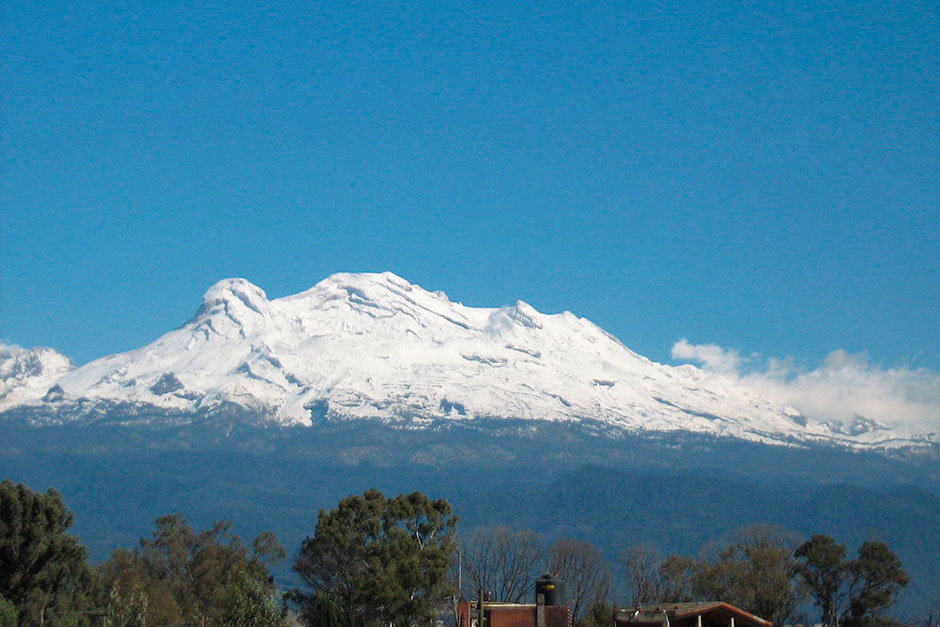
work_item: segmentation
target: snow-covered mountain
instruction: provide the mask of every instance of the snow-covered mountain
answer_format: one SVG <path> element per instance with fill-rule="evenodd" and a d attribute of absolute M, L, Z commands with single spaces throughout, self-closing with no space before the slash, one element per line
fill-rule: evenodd
<path fill-rule="evenodd" d="M 25 411 L 46 421 L 93 420 L 114 409 L 150 416 L 191 416 L 233 405 L 275 425 L 310 425 L 325 421 L 373 419 L 414 427 L 439 425 L 446 421 L 471 421 L 478 417 L 579 422 L 618 431 L 691 432 L 775 443 L 823 441 L 858 446 L 909 444 L 923 439 L 870 424 L 846 429 L 811 420 L 792 408 L 778 406 L 730 379 L 688 365 L 676 367 L 655 363 L 632 351 L 592 322 L 569 313 L 543 315 L 524 302 L 501 308 L 474 308 L 450 301 L 443 292 L 429 292 L 393 274 L 336 274 L 299 294 L 269 301 L 262 289 L 243 279 L 224 279 L 209 289 L 191 321 L 135 351 L 108 356 L 76 368 L 64 356 L 49 349 L 0 349 L 0 412 Z"/>
<path fill-rule="evenodd" d="M 16 346 L 0 344 L 0 409 L 34 401 L 38 390 L 48 391 L 60 377 L 76 368 L 69 358 L 53 349 L 40 347 L 31 349 L 26 349 Z"/>

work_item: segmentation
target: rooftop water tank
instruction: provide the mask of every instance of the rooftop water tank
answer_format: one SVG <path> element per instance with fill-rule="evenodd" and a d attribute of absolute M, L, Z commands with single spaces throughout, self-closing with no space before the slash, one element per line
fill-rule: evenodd
<path fill-rule="evenodd" d="M 562 606 L 567 605 L 565 594 L 565 582 L 552 573 L 546 573 L 537 579 L 535 584 L 536 598 L 537 603 L 539 593 L 543 595 L 545 606 Z"/>

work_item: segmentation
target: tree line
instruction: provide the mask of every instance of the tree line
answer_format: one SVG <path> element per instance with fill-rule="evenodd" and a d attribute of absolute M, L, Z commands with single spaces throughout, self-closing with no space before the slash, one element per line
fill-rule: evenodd
<path fill-rule="evenodd" d="M 722 543 L 708 544 L 695 556 L 673 554 L 663 558 L 655 548 L 644 545 L 630 546 L 619 555 L 619 565 L 625 574 L 626 605 L 631 607 L 658 604 L 721 600 L 779 624 L 804 623 L 809 618 L 801 611 L 808 601 L 817 607 L 823 626 L 867 627 L 892 625 L 888 612 L 909 580 L 898 558 L 883 541 L 866 541 L 859 546 L 856 559 L 849 560 L 847 548 L 826 535 L 815 535 L 804 541 L 794 532 L 772 526 L 757 525 L 743 528 Z M 539 535 L 530 530 L 514 530 L 504 526 L 476 529 L 461 542 L 459 558 L 464 569 L 464 595 L 470 597 L 475 589 L 485 589 L 494 599 L 516 602 L 531 599 L 534 579 L 543 568 L 560 575 L 567 584 L 572 616 L 584 627 L 610 624 L 612 569 L 597 547 L 574 539 L 562 539 L 544 549 Z M 936 624 L 940 602 L 932 610 L 928 623 Z"/>
<path fill-rule="evenodd" d="M 164 625 L 278 627 L 285 625 L 282 611 L 275 599 L 269 568 L 285 558 L 285 551 L 272 533 L 264 532 L 246 545 L 232 531 L 231 522 L 217 522 L 209 529 L 197 533 L 179 513 L 158 518 L 152 536 L 142 539 L 134 549 L 116 549 L 108 560 L 94 567 L 88 563 L 88 551 L 68 531 L 75 518 L 56 489 L 37 494 L 24 485 L 7 480 L 0 482 L 0 627 L 29 626 L 80 626 L 141 627 Z"/>
<path fill-rule="evenodd" d="M 671 555 L 662 559 L 654 548 L 640 545 L 628 548 L 620 557 L 628 576 L 633 604 L 672 603 L 711 599 L 723 600 L 779 624 L 805 622 L 806 618 L 800 610 L 807 600 L 817 607 L 822 625 L 853 627 L 895 624 L 886 614 L 910 580 L 899 559 L 884 542 L 867 540 L 858 547 L 856 560 L 848 560 L 848 549 L 827 535 L 818 534 L 803 542 L 794 532 L 767 526 L 752 526 L 739 531 L 725 546 L 706 546 L 698 556 Z"/>
<path fill-rule="evenodd" d="M 610 627 L 614 600 L 633 606 L 655 603 L 724 600 L 781 625 L 801 621 L 800 608 L 808 600 L 817 607 L 825 625 L 872 627 L 891 625 L 886 613 L 909 580 L 899 560 L 885 543 L 870 541 L 858 547 L 856 559 L 848 559 L 848 549 L 821 534 L 804 541 L 787 531 L 769 527 L 747 527 L 723 544 L 706 546 L 695 556 L 661 556 L 650 546 L 633 546 L 619 556 L 629 598 L 612 599 L 613 570 L 599 548 L 577 539 L 563 538 L 546 545 L 536 532 L 499 526 L 479 528 L 458 537 L 456 516 L 447 500 L 434 500 L 419 492 L 389 497 L 374 489 L 342 499 L 333 510 L 320 509 L 314 531 L 301 544 L 292 565 L 303 586 L 278 593 L 270 571 L 288 555 L 272 532 L 263 532 L 246 544 L 232 530 L 231 522 L 218 522 L 205 531 L 194 530 L 179 513 L 158 518 L 152 534 L 132 549 L 116 549 L 104 563 L 90 566 L 86 549 L 67 531 L 74 520 L 56 489 L 37 494 L 22 484 L 0 482 L 0 627 L 19 625 L 100 625 L 127 627 L 170 625 L 284 627 L 289 611 L 304 625 L 320 627 L 409 627 L 434 624 L 437 618 L 455 610 L 457 598 L 475 598 L 480 590 L 497 601 L 532 602 L 535 579 L 547 570 L 565 581 L 572 614 L 579 627 Z M 926 624 L 937 627 L 938 605 Z"/>

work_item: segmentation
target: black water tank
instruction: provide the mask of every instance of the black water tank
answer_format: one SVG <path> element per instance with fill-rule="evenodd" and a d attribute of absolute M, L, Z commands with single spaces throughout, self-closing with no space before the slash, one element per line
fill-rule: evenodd
<path fill-rule="evenodd" d="M 562 606 L 567 605 L 565 594 L 565 586 L 564 582 L 552 573 L 546 573 L 535 581 L 536 602 L 539 594 L 544 595 L 544 602 L 546 606 Z"/>

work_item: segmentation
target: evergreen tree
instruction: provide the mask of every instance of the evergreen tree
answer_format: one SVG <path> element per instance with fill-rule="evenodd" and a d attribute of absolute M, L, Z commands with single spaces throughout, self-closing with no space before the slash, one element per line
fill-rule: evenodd
<path fill-rule="evenodd" d="M 893 622 L 885 618 L 884 612 L 896 602 L 901 589 L 908 584 L 909 578 L 903 568 L 900 560 L 885 543 L 876 541 L 866 541 L 858 549 L 858 558 L 848 565 L 850 579 L 849 586 L 849 606 L 845 619 L 846 625 L 866 625 L 889 624 Z"/>
<path fill-rule="evenodd" d="M 373 625 L 393 625 L 408 627 L 421 623 L 426 624 L 433 618 L 435 606 L 448 594 L 447 573 L 454 553 L 456 518 L 445 500 L 433 501 L 419 492 L 387 499 L 377 490 L 372 489 L 359 496 L 348 496 L 332 511 L 320 510 L 314 535 L 305 539 L 294 568 L 308 587 L 308 591 L 293 591 L 291 598 L 300 603 L 302 620 L 309 625 L 336 625 L 346 627 Z"/>
<path fill-rule="evenodd" d="M 108 561 L 99 567 L 101 604 L 107 607 L 106 615 L 109 625 L 116 627 L 134 627 L 138 625 L 222 625 L 233 610 L 230 605 L 259 589 L 269 596 L 274 592 L 268 569 L 284 558 L 285 552 L 272 533 L 266 532 L 256 537 L 249 550 L 231 530 L 231 522 L 216 522 L 211 529 L 197 533 L 179 513 L 157 518 L 155 531 L 150 539 L 142 539 L 138 548 L 133 551 L 117 549 Z M 254 583 L 252 589 L 247 587 L 246 578 Z"/>
<path fill-rule="evenodd" d="M 847 549 L 844 545 L 838 544 L 829 536 L 816 534 L 796 549 L 794 554 L 798 561 L 797 574 L 812 596 L 816 605 L 820 608 L 822 624 L 826 626 L 836 625 L 840 614 L 840 606 L 844 593 L 843 589 L 848 577 Z"/>
<path fill-rule="evenodd" d="M 269 591 L 256 580 L 242 570 L 238 575 L 235 585 L 231 590 L 228 604 L 222 623 L 226 627 L 286 627 L 286 622 Z"/>
<path fill-rule="evenodd" d="M 139 585 L 133 585 L 129 588 L 119 581 L 111 586 L 107 605 L 104 614 L 107 627 L 146 627 L 150 600 L 146 591 Z"/>
<path fill-rule="evenodd" d="M 87 622 L 90 602 L 91 575 L 86 563 L 87 551 L 77 540 L 66 532 L 73 522 L 73 514 L 68 511 L 60 494 L 52 487 L 45 493 L 35 493 L 24 485 L 5 480 L 0 485 L 0 597 L 4 597 L 15 607 L 19 622 L 26 624 L 80 624 Z"/>
<path fill-rule="evenodd" d="M 18 613 L 15 605 L 10 601 L 0 596 L 0 627 L 16 627 L 18 622 Z"/>

